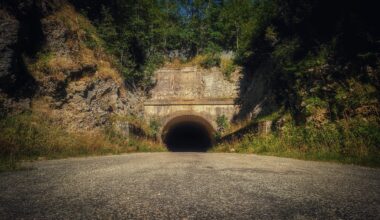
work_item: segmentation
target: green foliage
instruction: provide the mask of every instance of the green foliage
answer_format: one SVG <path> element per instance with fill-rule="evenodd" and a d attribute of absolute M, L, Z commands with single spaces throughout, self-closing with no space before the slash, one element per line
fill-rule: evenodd
<path fill-rule="evenodd" d="M 304 123 L 310 118 L 325 111 L 326 120 L 335 120 L 354 116 L 358 114 L 365 115 L 378 115 L 379 110 L 378 99 L 374 96 L 379 87 L 378 80 L 373 73 L 378 69 L 380 57 L 378 52 L 374 52 L 375 44 L 371 39 L 376 36 L 374 19 L 368 19 L 367 12 L 372 11 L 373 3 L 362 5 L 354 1 L 348 1 L 343 5 L 336 2 L 318 1 L 299 2 L 276 0 L 260 0 L 254 4 L 253 13 L 244 46 L 238 49 L 237 59 L 242 66 L 246 67 L 247 75 L 258 72 L 263 74 L 271 82 L 269 86 L 274 92 L 274 98 L 279 106 L 285 106 L 292 114 L 298 123 Z M 349 14 L 356 18 L 350 20 L 345 16 Z M 357 33 L 363 34 L 367 38 L 359 37 Z M 340 24 L 339 19 L 348 21 Z M 338 10 L 346 13 L 337 14 Z"/>
<path fill-rule="evenodd" d="M 236 69 L 235 65 L 230 63 L 231 64 L 226 64 L 228 65 L 224 68 L 226 69 L 222 69 L 222 72 L 224 76 L 228 79 L 230 79 L 232 74 L 235 70 Z"/>
<path fill-rule="evenodd" d="M 321 108 L 326 109 L 328 108 L 328 103 L 324 100 L 318 97 L 308 97 L 305 101 L 305 112 L 307 116 L 310 116 L 315 114 L 316 112 L 317 114 L 317 110 Z"/>
<path fill-rule="evenodd" d="M 376 120 L 372 120 L 368 121 L 360 119 L 352 119 L 348 120 L 343 120 L 333 123 L 329 123 L 319 127 L 312 125 L 297 126 L 291 123 L 287 124 L 282 132 L 276 132 L 271 134 L 263 135 L 246 134 L 242 140 L 230 143 L 221 143 L 212 150 L 216 151 L 233 151 L 245 153 L 253 153 L 269 155 L 274 155 L 305 159 L 335 161 L 346 163 L 351 163 L 370 166 L 380 166 L 380 149 L 378 143 L 380 143 L 380 126 Z"/>
<path fill-rule="evenodd" d="M 225 132 L 229 127 L 229 122 L 228 118 L 224 115 L 219 115 L 216 120 L 217 127 L 216 138 L 218 139 L 222 136 L 223 132 Z"/>
<path fill-rule="evenodd" d="M 225 57 L 221 57 L 220 67 L 223 74 L 227 79 L 230 79 L 232 75 L 232 73 L 236 70 L 236 66 L 234 62 L 231 58 Z"/>
<path fill-rule="evenodd" d="M 204 58 L 201 62 L 200 65 L 204 68 L 208 69 L 212 67 L 219 67 L 220 65 L 220 60 L 221 62 L 220 55 L 216 54 L 206 54 Z"/>
<path fill-rule="evenodd" d="M 258 115 L 254 120 L 254 122 L 272 121 L 276 121 L 282 117 L 284 117 L 284 109 L 282 109 L 284 108 L 280 109 L 271 113 L 272 114 L 262 115 Z"/>
<path fill-rule="evenodd" d="M 146 86 L 150 81 L 153 71 L 163 63 L 163 59 L 169 56 L 172 52 L 181 58 L 190 59 L 196 55 L 207 54 L 208 58 L 202 65 L 207 68 L 219 65 L 220 61 L 217 54 L 223 51 L 236 50 L 247 44 L 247 33 L 252 25 L 253 10 L 254 2 L 249 0 L 237 1 L 205 1 L 201 0 L 191 1 L 152 1 L 148 0 L 134 1 L 130 0 L 102 2 L 98 1 L 82 0 L 84 1 L 72 1 L 73 4 L 96 24 L 97 30 L 104 42 L 106 49 L 117 58 L 116 65 L 125 77 L 129 84 Z M 97 43 L 88 35 L 85 42 L 91 49 Z M 232 72 L 233 67 L 229 66 L 225 72 L 227 76 Z"/>
<path fill-rule="evenodd" d="M 96 28 L 92 25 L 90 25 L 88 21 L 83 18 L 82 18 L 78 20 L 78 21 L 80 29 L 84 32 L 84 38 L 83 40 L 86 46 L 91 49 L 94 50 L 100 48 L 104 46 L 104 42 L 98 37 L 98 33 Z"/>
<path fill-rule="evenodd" d="M 149 124 L 150 130 L 150 134 L 154 137 L 156 137 L 158 134 L 161 126 L 158 120 L 154 119 L 152 119 Z"/>

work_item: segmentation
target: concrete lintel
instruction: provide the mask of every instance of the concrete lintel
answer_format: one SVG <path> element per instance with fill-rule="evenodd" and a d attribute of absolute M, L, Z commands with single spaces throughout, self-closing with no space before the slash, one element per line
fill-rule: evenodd
<path fill-rule="evenodd" d="M 181 105 L 236 105 L 234 99 L 179 99 L 181 100 L 175 99 L 177 100 L 171 99 L 164 99 L 162 100 L 149 100 L 144 103 L 144 106 L 162 106 Z"/>

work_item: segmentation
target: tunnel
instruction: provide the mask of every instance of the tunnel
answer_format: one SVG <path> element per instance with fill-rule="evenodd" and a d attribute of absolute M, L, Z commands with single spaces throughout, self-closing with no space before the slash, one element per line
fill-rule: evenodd
<path fill-rule="evenodd" d="M 214 130 L 210 123 L 206 120 L 198 116 L 190 115 L 186 115 L 184 116 L 176 117 L 167 123 L 163 130 L 162 139 L 169 151 L 176 152 L 205 152 L 212 147 L 213 142 Z"/>

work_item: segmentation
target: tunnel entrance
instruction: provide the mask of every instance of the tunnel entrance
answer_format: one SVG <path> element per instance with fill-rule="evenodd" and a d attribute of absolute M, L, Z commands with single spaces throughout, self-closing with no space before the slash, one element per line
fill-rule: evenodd
<path fill-rule="evenodd" d="M 213 139 L 213 130 L 211 125 L 203 119 L 192 116 L 188 116 L 186 117 L 182 117 L 176 118 L 169 122 L 164 130 L 163 135 L 163 140 L 167 147 L 169 151 L 176 152 L 205 152 L 212 147 Z"/>

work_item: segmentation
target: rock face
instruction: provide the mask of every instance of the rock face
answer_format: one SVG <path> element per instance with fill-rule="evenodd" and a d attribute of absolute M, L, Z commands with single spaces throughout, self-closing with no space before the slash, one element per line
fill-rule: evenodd
<path fill-rule="evenodd" d="M 3 85 L 5 81 L 5 77 L 8 80 L 12 80 L 11 71 L 12 63 L 15 57 L 15 48 L 17 43 L 18 37 L 19 22 L 6 11 L 0 9 L 0 53 L 1 53 L 0 60 L 0 79 Z"/>
<path fill-rule="evenodd" d="M 8 11 L 0 7 L 0 116 L 11 112 L 18 113 L 30 108 L 30 98 L 34 93 L 35 86 L 34 81 L 29 75 L 24 72 L 20 51 L 19 46 L 20 48 L 20 23 L 18 19 Z"/>
<path fill-rule="evenodd" d="M 56 99 L 52 105 L 56 117 L 59 118 L 72 129 L 84 129 L 88 130 L 105 125 L 109 120 L 110 116 L 114 114 L 126 115 L 127 113 L 125 106 L 127 105 L 126 98 L 120 95 L 121 86 L 110 79 L 106 80 L 100 79 L 92 79 L 94 80 L 83 81 L 85 80 L 70 82 L 65 89 L 66 95 L 62 98 Z"/>
<path fill-rule="evenodd" d="M 260 115 L 265 115 L 274 111 L 278 108 L 274 99 L 272 88 L 274 87 L 272 80 L 268 76 L 267 72 L 274 71 L 273 68 L 274 65 L 270 63 L 264 63 L 251 75 L 245 73 L 241 80 L 240 87 L 239 101 L 240 109 L 239 113 L 235 119 L 242 120 L 249 120 L 255 118 Z"/>
<path fill-rule="evenodd" d="M 51 1 L 40 0 L 38 1 L 17 1 L 10 3 L 4 9 L 0 10 L 0 111 L 2 115 L 18 113 L 26 110 L 41 113 L 50 117 L 57 123 L 66 127 L 71 130 L 92 130 L 103 127 L 109 123 L 114 115 L 123 116 L 129 114 L 139 114 L 141 105 L 141 98 L 136 98 L 135 94 L 126 90 L 122 79 L 112 66 L 109 59 L 101 48 L 87 48 L 85 41 L 86 26 L 92 28 L 90 23 L 82 16 L 75 12 L 75 9 L 65 2 L 58 0 Z M 34 37 L 36 33 L 25 30 L 24 17 L 32 13 L 39 15 L 34 17 L 37 23 L 36 27 L 42 35 L 43 41 L 38 41 L 42 44 L 35 48 L 20 50 L 20 46 L 25 44 L 18 35 L 25 34 L 28 39 Z M 23 58 L 24 74 L 32 79 L 34 87 L 32 92 L 27 92 L 27 97 L 19 95 L 16 91 L 31 84 L 24 80 L 19 80 L 19 71 L 15 68 L 17 64 L 16 60 L 21 57 L 21 53 L 27 55 Z"/>

